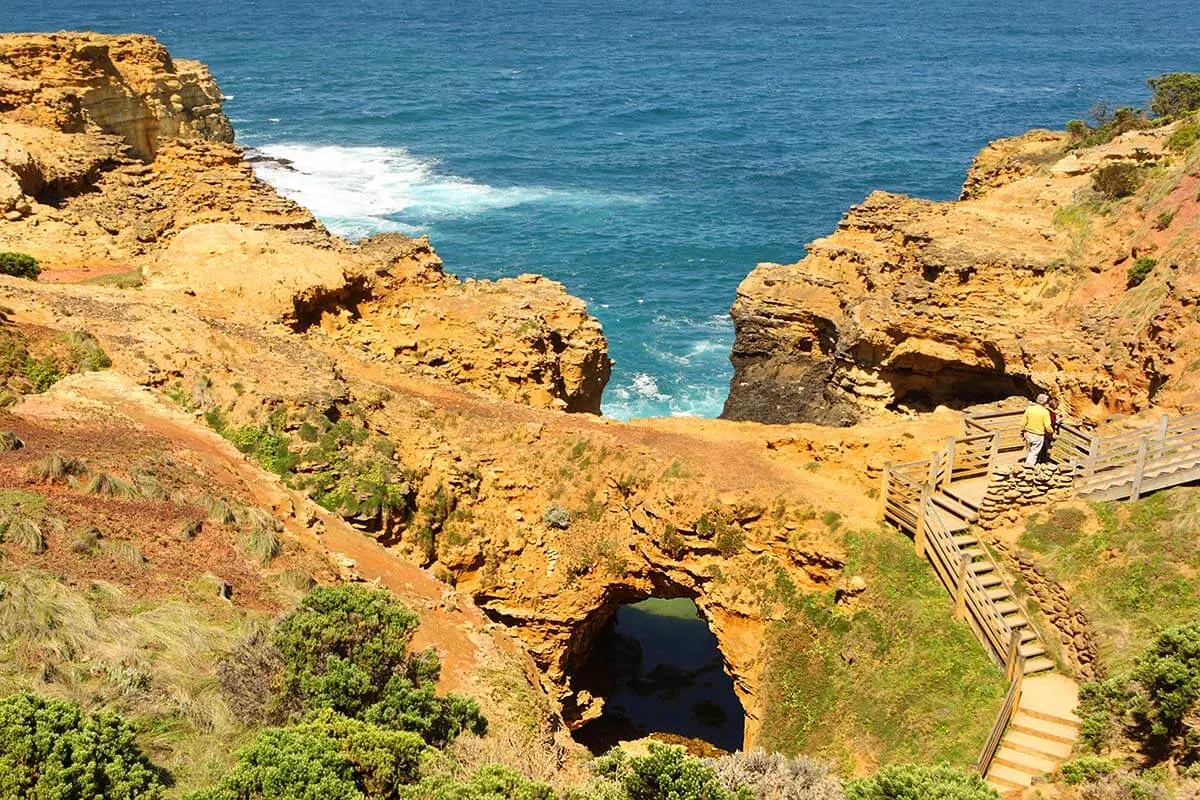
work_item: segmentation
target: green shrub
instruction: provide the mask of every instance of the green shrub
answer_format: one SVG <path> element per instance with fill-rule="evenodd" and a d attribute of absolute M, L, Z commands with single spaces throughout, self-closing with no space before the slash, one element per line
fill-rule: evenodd
<path fill-rule="evenodd" d="M 1066 132 L 1075 140 L 1082 139 L 1089 132 L 1089 128 L 1086 122 L 1081 119 L 1074 119 L 1067 122 L 1065 128 Z"/>
<path fill-rule="evenodd" d="M 9 252 L 0 252 L 0 274 L 36 280 L 41 271 L 41 267 L 36 259 L 29 255 L 23 253 Z"/>
<path fill-rule="evenodd" d="M 631 800 L 750 800 L 751 794 L 745 787 L 733 792 L 725 789 L 712 767 L 699 759 L 688 756 L 679 748 L 650 743 L 648 755 L 628 758 L 621 750 L 616 750 L 595 762 L 594 769 L 598 775 L 609 778 L 619 784 Z"/>
<path fill-rule="evenodd" d="M 1092 750 L 1103 753 L 1111 749 L 1120 749 L 1122 735 L 1130 740 L 1154 761 L 1170 758 L 1181 764 L 1200 762 L 1200 739 L 1195 730 L 1195 720 L 1200 713 L 1200 621 L 1164 630 L 1135 661 L 1128 675 L 1112 677 L 1102 682 L 1082 685 L 1080 693 L 1081 740 Z"/>
<path fill-rule="evenodd" d="M 549 527 L 567 531 L 571 524 L 571 513 L 559 505 L 552 505 L 545 507 L 542 517 L 543 523 Z"/>
<path fill-rule="evenodd" d="M 427 747 L 419 737 L 408 732 L 392 731 L 327 712 L 297 725 L 263 730 L 253 743 L 238 754 L 237 762 L 216 787 L 186 795 L 186 800 L 393 800 L 400 797 L 398 786 L 416 781 L 422 755 Z"/>
<path fill-rule="evenodd" d="M 269 426 L 248 426 L 230 429 L 226 428 L 218 431 L 223 436 L 231 442 L 241 451 L 265 469 L 280 475 L 285 476 L 295 468 L 298 458 L 290 449 L 287 437 Z"/>
<path fill-rule="evenodd" d="M 399 789 L 399 797 L 409 800 L 554 800 L 556 794 L 549 786 L 527 780 L 508 768 L 497 765 L 487 765 L 482 767 L 466 780 L 458 780 L 446 775 L 427 777 L 415 785 Z"/>
<path fill-rule="evenodd" d="M 330 709 L 350 717 L 365 719 L 382 726 L 418 733 L 430 743 L 440 747 L 465 731 L 483 734 L 487 724 L 473 700 L 452 695 L 440 697 L 434 692 L 441 665 L 433 651 L 410 654 L 407 649 L 419 619 L 385 591 L 349 586 L 315 588 L 279 626 L 273 640 L 284 661 L 281 705 L 295 714 L 314 709 Z"/>
<path fill-rule="evenodd" d="M 1193 119 L 1180 125 L 1167 140 L 1167 148 L 1173 151 L 1181 153 L 1189 151 L 1200 139 L 1200 121 Z"/>
<path fill-rule="evenodd" d="M 0 699 L 0 798 L 105 798 L 109 800 L 157 800 L 163 793 L 163 774 L 146 757 L 136 743 L 133 729 L 118 716 L 110 713 L 86 714 L 76 704 L 20 693 Z"/>
<path fill-rule="evenodd" d="M 1070 785 L 1076 785 L 1093 782 L 1113 773 L 1116 767 L 1113 761 L 1107 758 L 1085 755 L 1064 763 L 1060 766 L 1059 770 L 1065 782 Z"/>
<path fill-rule="evenodd" d="M 1138 258 L 1135 262 L 1127 271 L 1127 286 L 1130 288 L 1141 285 L 1158 263 L 1156 259 L 1144 256 Z"/>
<path fill-rule="evenodd" d="M 112 363 L 98 341 L 90 332 L 80 330 L 67 333 L 64 338 L 70 352 L 70 357 L 75 369 L 80 372 L 99 371 L 111 367 Z"/>
<path fill-rule="evenodd" d="M 1200 737 L 1189 722 L 1200 710 L 1200 621 L 1163 631 L 1147 651 L 1135 662 L 1131 676 L 1135 693 L 1130 704 L 1130 711 L 1135 723 L 1151 743 L 1166 750 L 1180 752 L 1188 762 L 1200 758 Z"/>
<path fill-rule="evenodd" d="M 1177 212 L 1175 209 L 1170 211 L 1164 211 L 1159 213 L 1156 219 L 1154 226 L 1157 230 L 1165 230 L 1170 226 Z"/>
<path fill-rule="evenodd" d="M 1093 176 L 1093 188 L 1107 199 L 1112 200 L 1130 196 L 1140 187 L 1144 177 L 1142 170 L 1135 163 L 1127 161 L 1120 161 L 1103 166 L 1096 170 Z"/>
<path fill-rule="evenodd" d="M 1166 117 L 1175 116 L 1200 109 L 1200 73 L 1173 72 L 1165 74 L 1149 79 L 1147 83 L 1152 92 L 1150 107 L 1155 114 Z"/>
<path fill-rule="evenodd" d="M 846 800 L 995 800 L 998 796 L 977 773 L 967 772 L 947 766 L 900 765 L 888 765 L 873 776 L 848 782 L 846 786 Z"/>
<path fill-rule="evenodd" d="M 54 359 L 48 356 L 39 359 L 31 357 L 27 360 L 24 369 L 24 376 L 30 382 L 33 393 L 41 393 L 46 391 L 55 383 L 63 377 Z"/>

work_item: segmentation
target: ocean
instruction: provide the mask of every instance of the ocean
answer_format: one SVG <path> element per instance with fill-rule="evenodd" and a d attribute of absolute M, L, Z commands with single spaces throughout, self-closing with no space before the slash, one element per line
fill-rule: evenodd
<path fill-rule="evenodd" d="M 333 2 L 314 0 L 7 0 L 0 9 L 0 29 L 141 32 L 157 35 L 176 56 L 208 62 L 229 99 L 226 108 L 243 146 L 292 162 L 294 172 L 262 161 L 259 174 L 349 238 L 390 230 L 429 235 L 450 270 L 465 278 L 544 273 L 586 300 L 605 328 L 616 364 L 602 409 L 610 416 L 718 415 L 728 388 L 733 330 L 727 313 L 740 279 L 760 261 L 795 262 L 808 241 L 829 232 L 847 207 L 877 188 L 948 200 L 956 196 L 973 153 L 991 139 L 1084 116 L 1099 100 L 1140 106 L 1146 98 L 1145 78 L 1167 71 L 1200 69 L 1200 19 L 1193 0 L 1044 2 L 941 0 L 907 3 L 861 0 L 819 3 L 796 0 L 636 0 Z"/>

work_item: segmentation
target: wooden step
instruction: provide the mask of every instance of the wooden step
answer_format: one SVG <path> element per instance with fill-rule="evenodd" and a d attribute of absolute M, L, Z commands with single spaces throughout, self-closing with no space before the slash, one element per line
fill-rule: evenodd
<path fill-rule="evenodd" d="M 977 510 L 967 507 L 956 499 L 948 495 L 941 491 L 939 491 L 930 496 L 933 503 L 946 511 L 962 520 L 973 522 L 978 519 L 978 514 Z"/>
<path fill-rule="evenodd" d="M 942 488 L 942 492 L 950 497 L 957 502 L 975 512 L 979 512 L 983 492 L 981 488 L 977 487 L 974 493 L 968 488 L 961 484 L 957 485 L 953 483 Z"/>
<path fill-rule="evenodd" d="M 973 574 L 978 575 L 993 572 L 993 565 L 989 562 L 984 561 L 982 562 L 976 562 L 972 563 L 968 566 L 968 570 Z"/>
<path fill-rule="evenodd" d="M 985 573 L 977 573 L 977 582 L 986 589 L 997 587 L 1002 585 L 1003 581 L 998 574 L 993 571 Z M 1008 592 L 1007 587 L 1004 591 Z"/>
<path fill-rule="evenodd" d="M 1026 787 L 999 777 L 993 776 L 989 774 L 985 781 L 1003 797 L 1009 792 L 1013 790 L 1022 790 Z"/>
<path fill-rule="evenodd" d="M 993 763 L 988 772 L 988 780 L 1001 780 L 1011 784 L 1015 787 L 1027 787 L 1031 785 L 1033 775 L 1006 765 Z"/>
<path fill-rule="evenodd" d="M 1002 745 L 1020 751 L 1060 760 L 1064 759 L 1070 756 L 1074 746 L 1038 735 L 1019 731 L 1011 728 L 1006 732 Z"/>
<path fill-rule="evenodd" d="M 1042 672 L 1051 671 L 1055 669 L 1055 665 L 1053 661 L 1045 657 L 1039 657 L 1026 660 L 1024 674 L 1030 675 Z"/>
<path fill-rule="evenodd" d="M 1054 715 L 1028 708 L 1020 708 L 1019 712 L 1043 723 L 1060 726 L 1072 729 L 1077 732 L 1081 726 L 1081 721 L 1073 715 L 1069 717 Z"/>
<path fill-rule="evenodd" d="M 1033 775 L 1047 774 L 1054 771 L 1059 763 L 1051 757 L 1022 752 L 1008 746 L 1002 742 L 1001 746 L 996 753 L 993 764 L 1002 764 Z"/>
<path fill-rule="evenodd" d="M 969 534 L 965 534 L 953 537 L 953 541 L 956 546 L 960 548 L 963 548 L 978 544 L 978 537 Z"/>
<path fill-rule="evenodd" d="M 1076 728 L 1069 725 L 1064 725 L 1033 717 L 1025 710 L 1018 710 L 1010 723 L 1010 730 L 1021 732 L 1043 739 L 1061 744 L 1074 745 L 1078 738 L 1078 732 Z"/>
<path fill-rule="evenodd" d="M 1039 642 L 1022 645 L 1019 650 L 1020 654 L 1028 660 L 1044 655 L 1046 652 L 1045 647 Z"/>
<path fill-rule="evenodd" d="M 986 594 L 989 599 L 993 601 L 1001 601 L 1012 597 L 1012 594 L 1007 587 L 1003 587 L 995 589 L 990 589 L 986 590 Z"/>
<path fill-rule="evenodd" d="M 1000 614 L 1005 616 L 1016 613 L 1021 611 L 1021 607 L 1015 602 L 1009 599 L 1008 601 L 996 602 L 995 605 Z"/>

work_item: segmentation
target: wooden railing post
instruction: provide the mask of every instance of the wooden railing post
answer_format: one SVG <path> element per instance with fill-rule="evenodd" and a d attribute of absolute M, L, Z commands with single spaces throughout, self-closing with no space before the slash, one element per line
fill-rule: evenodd
<path fill-rule="evenodd" d="M 945 486 L 950 484 L 953 476 L 956 441 L 955 437 L 952 436 L 947 438 L 946 450 L 945 471 L 941 486 Z"/>
<path fill-rule="evenodd" d="M 970 558 L 966 553 L 960 553 L 960 559 L 958 573 L 958 581 L 956 586 L 954 615 L 956 619 L 961 620 L 965 618 L 966 608 L 966 584 L 968 579 Z"/>
<path fill-rule="evenodd" d="M 1006 679 L 1012 681 L 1017 673 L 1018 668 L 1023 669 L 1023 659 L 1020 653 L 1020 633 L 1018 629 L 1011 629 L 1007 657 L 1005 661 L 1006 671 Z"/>
<path fill-rule="evenodd" d="M 940 467 L 940 459 L 942 455 L 942 451 L 934 451 L 931 457 L 928 477 L 926 484 L 930 486 L 937 486 L 938 482 L 938 474 Z"/>
<path fill-rule="evenodd" d="M 930 503 L 931 489 L 929 484 L 924 484 L 922 489 L 916 514 L 916 530 L 914 536 L 915 549 L 918 556 L 924 556 L 926 547 L 927 526 L 926 517 L 926 509 Z"/>
<path fill-rule="evenodd" d="M 881 517 L 886 518 L 888 505 L 888 497 L 890 489 L 892 461 L 885 462 L 882 477 L 882 483 L 880 491 L 881 511 Z"/>
<path fill-rule="evenodd" d="M 988 464 L 988 474 L 991 475 L 996 467 L 996 463 L 999 451 L 1001 434 L 997 430 L 992 436 L 991 440 Z"/>
<path fill-rule="evenodd" d="M 1169 425 L 1169 415 L 1163 414 L 1160 419 L 1156 440 L 1155 457 L 1161 457 L 1165 449 L 1165 441 Z"/>
<path fill-rule="evenodd" d="M 1135 471 L 1133 477 L 1130 493 L 1130 500 L 1137 500 L 1139 497 L 1146 464 L 1149 442 L 1149 434 L 1140 440 Z"/>
<path fill-rule="evenodd" d="M 1093 434 L 1089 441 L 1088 454 L 1084 463 L 1085 468 L 1083 472 L 1084 476 L 1091 476 L 1095 471 L 1095 466 L 1099 451 L 1101 440 L 1099 436 Z"/>

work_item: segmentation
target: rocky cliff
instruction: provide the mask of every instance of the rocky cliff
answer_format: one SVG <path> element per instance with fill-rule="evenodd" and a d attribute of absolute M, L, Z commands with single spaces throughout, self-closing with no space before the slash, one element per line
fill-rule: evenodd
<path fill-rule="evenodd" d="M 531 276 L 506 281 L 461 281 L 444 271 L 429 243 L 392 235 L 357 246 L 329 234 L 312 215 L 255 177 L 221 111 L 222 95 L 204 65 L 173 58 L 151 37 L 62 33 L 49 35 L 0 35 L 0 249 L 29 253 L 40 260 L 49 280 L 145 280 L 145 291 L 160 295 L 165 305 L 189 301 L 230 322 L 279 324 L 314 333 L 332 346 L 356 348 L 413 373 L 530 404 L 597 413 L 611 367 L 601 326 L 560 284 Z"/>
<path fill-rule="evenodd" d="M 1130 132 L 1093 147 L 1078 147 L 1066 134 L 1042 131 L 990 144 L 975 159 L 958 202 L 936 202 L 876 191 L 847 213 L 832 234 L 809 244 L 807 257 L 792 265 L 761 264 L 740 284 L 732 311 L 737 335 L 731 358 L 736 369 L 723 417 L 774 422 L 801 420 L 844 426 L 884 409 L 927 409 L 939 404 L 959 405 L 1044 390 L 1054 392 L 1077 416 L 1094 417 L 1138 411 L 1152 404 L 1185 406 L 1197 400 L 1196 302 L 1200 297 L 1197 149 L 1171 137 L 1187 121 Z M 1135 188 L 1124 197 L 1104 193 L 1102 171 L 1114 165 L 1129 171 Z M 1141 283 L 1128 272 L 1138 261 L 1149 274 Z"/>

